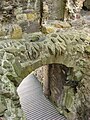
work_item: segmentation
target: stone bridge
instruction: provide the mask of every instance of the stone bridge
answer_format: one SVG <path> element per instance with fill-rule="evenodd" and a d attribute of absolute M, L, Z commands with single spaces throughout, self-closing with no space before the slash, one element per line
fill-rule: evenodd
<path fill-rule="evenodd" d="M 87 32 L 83 30 L 74 30 L 71 28 L 67 30 L 66 29 L 56 33 L 52 33 L 48 35 L 44 36 L 42 34 L 37 36 L 36 37 L 37 41 L 32 41 L 32 37 L 27 38 L 18 40 L 6 39 L 1 39 L 0 42 L 0 117 L 4 120 L 10 120 L 8 119 L 17 120 L 25 120 L 25 118 L 20 107 L 19 98 L 16 91 L 18 86 L 25 77 L 37 68 L 44 65 L 49 64 L 55 63 L 62 64 L 68 67 L 72 67 L 73 68 L 72 79 L 73 80 L 78 82 L 77 89 L 76 93 L 73 93 L 71 97 L 70 95 L 70 91 L 68 91 L 68 93 L 65 92 L 66 97 L 64 97 L 62 106 L 66 107 L 70 114 L 74 113 L 76 114 L 81 111 L 80 115 L 84 113 L 85 113 L 86 115 L 85 110 L 89 113 L 90 116 L 90 39 L 88 36 Z M 71 102 L 67 106 L 67 100 L 68 98 Z"/>

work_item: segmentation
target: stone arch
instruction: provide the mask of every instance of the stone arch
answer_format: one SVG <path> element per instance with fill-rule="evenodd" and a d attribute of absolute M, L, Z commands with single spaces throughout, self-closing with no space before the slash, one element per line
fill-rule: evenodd
<path fill-rule="evenodd" d="M 19 99 L 16 90 L 21 81 L 31 72 L 37 68 L 43 65 L 54 63 L 57 63 L 66 65 L 68 67 L 73 67 L 74 69 L 73 71 L 75 75 L 79 73 L 76 71 L 81 71 L 84 73 L 83 78 L 82 77 L 82 73 L 80 76 L 80 81 L 81 79 L 84 81 L 85 80 L 88 75 L 85 74 L 85 70 L 83 70 L 83 65 L 86 69 L 86 64 L 88 67 L 89 63 L 89 59 L 84 60 L 85 56 L 86 58 L 87 56 L 85 52 L 89 52 L 87 46 L 88 48 L 88 44 L 85 44 L 85 42 L 88 43 L 85 35 L 84 35 L 79 31 L 73 31 L 72 29 L 72 32 L 69 31 L 54 33 L 46 36 L 45 40 L 41 41 L 31 42 L 31 38 L 24 40 L 26 39 L 18 40 L 20 41 L 8 40 L 4 40 L 0 41 L 0 84 L 1 88 L 0 101 L 1 101 L 0 106 L 0 115 L 3 119 L 3 117 L 7 119 L 7 117 L 11 117 L 23 120 L 25 119 L 21 109 L 20 106 Z M 79 90 L 80 94 L 82 90 L 83 91 L 82 87 L 80 92 Z M 22 114 L 17 114 L 20 113 Z"/>

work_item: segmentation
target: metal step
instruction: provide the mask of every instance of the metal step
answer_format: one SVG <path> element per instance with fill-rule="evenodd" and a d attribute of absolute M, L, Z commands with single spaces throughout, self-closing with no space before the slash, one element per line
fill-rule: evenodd
<path fill-rule="evenodd" d="M 22 82 L 18 88 L 18 90 L 17 90 L 19 95 L 22 108 L 26 116 L 27 120 L 65 120 L 67 119 L 63 116 L 59 114 L 59 113 L 52 104 L 43 94 L 43 92 L 42 87 L 40 83 L 33 74 L 31 74 L 27 76 Z"/>

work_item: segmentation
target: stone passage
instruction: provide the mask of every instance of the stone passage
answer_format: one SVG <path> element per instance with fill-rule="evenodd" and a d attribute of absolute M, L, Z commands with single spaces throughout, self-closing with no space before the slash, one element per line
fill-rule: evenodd
<path fill-rule="evenodd" d="M 50 102 L 48 99 L 47 100 L 43 94 L 42 89 L 42 88 L 39 82 L 34 76 L 32 73 L 31 75 L 27 76 L 20 85 L 18 89 L 18 95 L 19 93 L 21 103 L 23 110 L 25 113 L 27 120 L 67 120 L 63 117 L 65 116 L 60 115 L 54 107 Z"/>
<path fill-rule="evenodd" d="M 81 119 L 82 120 L 87 120 L 90 118 L 90 114 L 86 114 L 90 112 L 90 33 L 90 29 L 87 27 L 83 29 L 82 28 L 82 27 L 76 30 L 72 28 L 68 29 L 66 29 L 49 34 L 50 35 L 43 36 L 43 34 L 37 35 L 35 33 L 26 37 L 22 39 L 17 40 L 8 39 L 4 38 L 0 39 L 0 109 L 0 118 L 5 120 L 9 119 L 16 120 L 14 119 L 21 120 L 26 120 L 23 115 L 23 113 L 20 107 L 19 97 L 18 96 L 16 90 L 19 85 L 24 78 L 33 71 L 38 68 L 44 65 L 53 64 L 61 64 L 73 69 L 67 74 L 66 84 L 64 86 L 64 96 L 62 96 L 62 99 L 59 104 L 59 111 L 65 115 L 69 120 L 73 120 L 77 119 L 77 117 Z M 74 87 L 73 85 L 74 82 Z"/>

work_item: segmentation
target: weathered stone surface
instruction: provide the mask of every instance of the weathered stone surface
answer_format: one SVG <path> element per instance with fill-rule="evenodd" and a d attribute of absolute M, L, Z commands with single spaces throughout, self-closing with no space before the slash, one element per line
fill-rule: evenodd
<path fill-rule="evenodd" d="M 57 89 L 58 92 L 57 97 L 53 97 L 57 105 L 57 102 L 60 109 L 60 110 L 67 118 L 72 119 L 72 115 L 74 119 L 75 118 L 79 115 L 77 111 L 82 105 L 82 101 L 85 106 L 86 106 L 88 112 L 90 99 L 89 96 L 89 82 L 90 73 L 89 75 L 90 64 L 89 55 L 86 49 L 89 45 L 89 41 L 87 40 L 85 34 L 86 36 L 87 32 L 83 31 L 83 36 L 81 30 L 74 31 L 71 27 L 70 30 L 64 30 L 64 32 L 53 33 L 46 36 L 44 39 L 36 41 L 30 41 L 32 40 L 32 36 L 28 38 L 30 39 L 25 40 L 25 38 L 19 41 L 6 40 L 6 41 L 1 40 L 0 43 L 0 47 L 2 51 L 1 53 L 0 51 L 1 57 L 1 81 L 3 82 L 0 82 L 2 85 L 0 94 L 4 96 L 3 100 L 4 100 L 7 105 L 7 117 L 11 116 L 8 112 L 9 112 L 9 108 L 11 109 L 10 111 L 13 115 L 18 116 L 18 112 L 17 111 L 19 108 L 20 104 L 18 104 L 18 100 L 16 90 L 17 87 L 20 83 L 22 79 L 26 76 L 32 71 L 41 66 L 46 64 L 57 63 L 65 65 L 65 66 L 73 68 L 71 71 L 68 71 L 67 76 L 66 85 L 64 85 L 63 90 L 63 95 L 61 91 L 62 100 L 61 98 L 60 100 L 56 98 L 58 97 L 59 99 L 59 92 Z M 11 107 L 11 104 L 7 104 L 8 102 L 13 104 L 14 107 Z M 85 112 L 82 107 L 82 111 L 84 115 L 84 111 Z M 6 113 L 3 113 L 5 117 Z M 89 114 L 85 116 L 89 117 Z"/>
<path fill-rule="evenodd" d="M 55 32 L 55 28 L 51 26 L 47 25 L 48 26 L 45 25 L 43 26 L 42 27 L 42 33 L 47 34 Z"/>
<path fill-rule="evenodd" d="M 16 0 L 18 1 L 12 0 L 4 0 L 0 2 L 0 23 L 4 23 L 3 26 L 0 24 L 0 118 L 4 120 L 12 119 L 15 120 L 25 120 L 24 115 L 21 109 L 19 99 L 16 90 L 21 81 L 31 72 L 37 68 L 44 65 L 49 64 L 57 63 L 66 66 L 68 69 L 66 73 L 64 69 L 56 67 L 60 70 L 60 74 L 64 72 L 66 77 L 63 81 L 55 78 L 55 76 L 52 78 L 50 86 L 51 92 L 51 98 L 58 108 L 59 111 L 63 114 L 70 120 L 89 120 L 90 118 L 90 60 L 90 28 L 88 27 L 84 29 L 82 25 L 90 26 L 89 17 L 79 20 L 71 22 L 75 29 L 71 28 L 70 24 L 63 22 L 52 23 L 51 21 L 48 23 L 48 20 L 52 19 L 53 20 L 63 20 L 64 16 L 66 0 L 57 0 L 52 2 L 52 0 L 44 0 L 43 9 L 39 0 Z M 69 13 L 70 11 L 70 17 L 73 19 L 78 19 L 80 16 L 80 11 L 82 7 L 84 0 L 76 0 L 73 2 L 72 0 L 68 0 L 66 7 Z M 43 22 L 47 21 L 47 25 L 43 32 L 45 34 L 49 33 L 48 35 L 44 35 L 40 33 L 36 33 L 37 35 L 34 34 L 30 35 L 24 34 L 27 33 L 38 32 L 40 29 L 39 22 L 42 13 L 43 15 Z M 86 0 L 84 4 L 89 10 L 89 0 Z M 78 29 L 77 30 L 77 26 L 82 28 Z M 50 27 L 47 27 L 48 24 Z M 76 30 L 75 28 L 76 25 Z"/>
<path fill-rule="evenodd" d="M 70 31 L 73 29 L 71 28 L 69 32 L 66 30 L 63 32 L 53 33 L 50 35 L 47 35 L 49 39 L 48 41 L 50 42 L 50 37 L 51 35 L 51 42 L 58 46 L 54 49 L 54 45 L 51 49 L 49 46 L 48 42 L 45 43 L 48 44 L 49 49 L 48 49 L 51 55 L 54 55 L 59 57 L 60 53 L 62 53 L 61 57 L 59 59 L 56 57 L 54 58 L 56 58 L 53 63 L 59 63 L 65 65 L 63 68 L 61 64 L 60 67 L 62 67 L 58 70 L 56 68 L 52 67 L 53 69 L 51 72 L 53 73 L 51 74 L 49 70 L 49 73 L 51 78 L 50 80 L 50 84 L 51 98 L 54 103 L 57 107 L 60 112 L 61 113 L 65 115 L 69 120 L 74 120 L 79 119 L 83 120 L 87 118 L 88 119 L 90 118 L 89 111 L 90 107 L 88 106 L 90 105 L 89 102 L 90 98 L 89 97 L 89 83 L 90 79 L 89 78 L 90 74 L 89 70 L 90 66 L 89 62 L 90 56 L 89 52 L 90 53 L 89 49 L 87 49 L 90 45 L 87 45 L 90 43 L 89 40 L 89 36 L 87 32 L 87 30 L 83 31 L 84 35 L 83 33 L 77 30 L 76 33 L 74 30 L 74 33 Z M 62 81 L 63 76 L 60 81 L 60 75 L 59 78 L 57 77 L 58 75 L 57 73 L 61 71 L 63 71 L 65 79 Z M 63 82 L 64 82 L 63 85 L 61 85 L 59 84 Z M 52 60 L 48 60 L 50 62 L 49 65 L 51 62 Z M 84 109 L 86 109 L 87 112 L 86 113 Z M 75 37 L 73 36 L 71 35 L 75 35 Z M 86 99 L 88 100 L 86 103 Z M 59 45 L 61 48 L 60 50 Z M 46 62 L 45 64 L 47 64 L 47 61 Z M 58 38 L 59 42 L 57 40 Z M 59 66 L 59 65 L 57 66 L 58 68 Z M 62 75 L 61 73 L 59 74 Z M 84 82 L 87 81 L 89 82 Z M 64 33 L 65 31 L 65 35 Z M 71 34 L 69 33 L 73 33 Z M 52 66 L 54 66 L 53 64 Z M 88 68 L 87 66 L 88 64 Z M 81 108 L 81 112 L 80 110 Z M 83 115 L 84 113 L 84 117 Z M 60 41 L 60 44 L 59 43 Z M 58 51 L 60 52 L 57 52 Z"/>
<path fill-rule="evenodd" d="M 49 8 L 48 13 L 49 11 L 48 19 L 53 20 L 61 20 L 59 19 L 63 20 L 64 18 L 65 4 L 66 0 L 57 0 L 53 1 L 53 2 L 52 4 L 52 0 L 45 0 L 46 4 L 47 6 L 48 4 L 48 10 Z"/>
<path fill-rule="evenodd" d="M 22 33 L 23 35 L 22 30 L 22 28 L 18 25 L 13 25 L 13 27 L 11 33 L 11 38 L 14 39 L 18 39 L 22 38 Z"/>
<path fill-rule="evenodd" d="M 6 110 L 7 108 L 6 107 L 1 101 L 0 99 L 0 116 L 2 116 Z M 1 98 L 0 98 L 1 99 Z"/>
<path fill-rule="evenodd" d="M 88 0 L 87 0 L 84 2 L 84 6 L 89 10 L 90 10 L 90 1 Z"/>
<path fill-rule="evenodd" d="M 57 20 L 49 20 L 48 19 L 47 24 L 42 24 L 42 32 L 45 34 L 53 33 L 60 30 L 60 29 L 65 28 L 70 28 L 72 26 L 67 22 L 65 22 Z"/>
<path fill-rule="evenodd" d="M 65 82 L 66 77 L 65 79 L 66 74 L 65 76 L 66 73 L 63 72 L 61 66 L 63 65 L 55 64 L 50 64 L 49 67 L 49 83 L 50 89 L 49 87 L 50 91 L 50 98 L 53 103 L 57 105 L 59 104 L 62 98 L 63 87 Z"/>
<path fill-rule="evenodd" d="M 48 77 L 49 73 L 49 65 L 45 65 L 41 67 L 40 67 L 34 71 L 34 74 L 43 86 L 43 91 L 44 95 L 48 98 L 50 94 L 49 87 L 50 89 L 49 82 L 49 75 Z"/>
<path fill-rule="evenodd" d="M 37 14 L 35 13 L 27 13 L 26 16 L 27 14 L 27 19 L 28 21 L 32 21 L 36 20 L 37 16 Z"/>
<path fill-rule="evenodd" d="M 23 14 L 17 14 L 16 16 L 17 22 L 23 22 L 27 20 L 27 16 L 24 12 Z"/>
<path fill-rule="evenodd" d="M 29 34 L 29 33 L 40 32 L 40 28 L 39 24 L 37 20 L 34 21 L 30 20 L 32 21 L 27 21 L 20 23 L 20 25 L 22 29 L 23 32 Z"/>
<path fill-rule="evenodd" d="M 67 14 L 69 14 L 69 19 L 75 19 L 73 20 L 77 19 L 80 19 L 81 15 L 80 16 L 80 12 L 83 6 L 83 4 L 85 0 L 67 0 L 66 5 L 66 10 Z M 68 19 L 68 15 L 66 16 Z"/>
<path fill-rule="evenodd" d="M 29 33 L 32 29 L 32 33 L 33 31 L 32 27 L 34 25 L 32 23 L 35 17 L 35 20 L 37 16 L 33 16 L 32 12 L 29 12 L 24 10 L 24 14 L 22 9 L 15 13 L 17 16 L 18 21 L 20 21 L 19 25 L 13 26 L 13 30 L 12 27 L 11 27 L 9 32 L 8 31 L 9 27 L 5 32 L 5 34 L 11 32 L 11 39 L 8 39 L 4 38 L 0 39 L 0 87 L 0 97 L 4 101 L 6 102 L 3 103 L 1 102 L 0 106 L 5 105 L 0 113 L 3 117 L 10 118 L 11 120 L 11 116 L 14 116 L 14 120 L 15 119 L 23 120 L 23 114 L 21 110 L 19 101 L 18 96 L 16 91 L 17 87 L 20 83 L 30 72 L 43 65 L 56 63 L 65 65 L 68 68 L 74 68 L 70 70 L 68 70 L 67 75 L 64 87 L 60 90 L 55 88 L 55 86 L 51 88 L 51 97 L 58 107 L 60 111 L 61 112 L 68 118 L 72 120 L 77 117 L 79 118 L 82 114 L 86 114 L 87 118 L 89 118 L 89 116 L 84 110 L 85 106 L 89 114 L 90 97 L 89 99 L 89 85 L 90 71 L 89 73 L 90 65 L 90 52 L 89 48 L 90 41 L 89 28 L 87 29 L 80 29 L 74 30 L 68 23 L 64 22 L 52 23 L 51 21 L 50 28 L 52 25 L 52 28 L 44 29 L 47 30 L 43 33 L 51 33 L 47 35 L 46 36 L 40 33 L 39 35 L 39 33 L 28 35 L 27 34 L 23 36 L 22 35 L 25 30 L 24 23 L 21 21 L 24 21 L 27 27 L 26 33 Z M 60 87 L 60 83 L 62 84 L 60 80 L 59 85 L 55 80 L 56 86 Z M 30 26 L 30 30 L 29 31 L 28 24 L 31 24 Z M 58 28 L 61 27 L 58 32 L 56 29 Z M 18 41 L 16 40 L 14 41 L 13 39 L 17 39 L 18 37 Z M 62 17 L 55 15 L 59 18 L 58 19 Z M 36 26 L 34 26 L 34 31 L 36 28 Z M 58 8 L 58 5 L 54 7 Z M 53 83 L 51 83 L 51 86 L 53 86 Z M 80 112 L 80 108 L 81 110 L 83 112 Z M 27 21 L 26 18 L 26 14 L 27 16 Z M 82 118 L 85 120 L 85 117 Z"/>
<path fill-rule="evenodd" d="M 20 28 L 20 24 L 24 24 L 24 25 L 28 23 L 28 27 L 27 24 L 25 27 L 28 29 L 30 29 L 28 33 L 36 32 L 39 31 L 40 27 L 39 29 L 40 25 L 39 27 L 40 11 L 40 1 L 34 0 L 35 1 L 23 0 L 24 1 L 18 0 L 20 1 L 10 0 L 9 1 L 3 0 L 5 1 L 1 1 L 0 10 L 1 10 L 0 13 L 0 36 L 4 36 L 8 37 L 8 35 L 12 37 L 10 38 L 17 39 L 22 37 L 22 30 L 23 28 L 24 27 Z M 17 30 L 16 29 L 15 27 L 17 23 L 18 27 L 17 25 Z M 16 30 L 17 32 L 17 36 L 14 34 L 16 34 Z M 36 29 L 35 31 L 36 26 L 38 29 L 38 30 Z M 29 22 L 32 22 L 30 25 Z M 28 31 L 26 30 L 25 30 L 23 32 L 27 31 L 26 32 Z M 7 26 L 9 27 L 6 28 L 6 26 Z M 4 28 L 5 26 L 5 29 L 2 28 Z M 35 23 L 35 27 L 34 25 Z M 11 29 L 10 27 L 11 25 Z M 13 31 L 11 30 L 13 29 Z M 12 27 L 13 25 L 13 28 Z M 32 30 L 33 29 L 35 30 Z"/>
<path fill-rule="evenodd" d="M 90 46 L 88 46 L 85 48 L 86 52 L 90 53 Z"/>
<path fill-rule="evenodd" d="M 69 23 L 60 21 L 55 23 L 54 22 L 54 26 L 57 28 L 70 28 L 71 26 Z"/>

